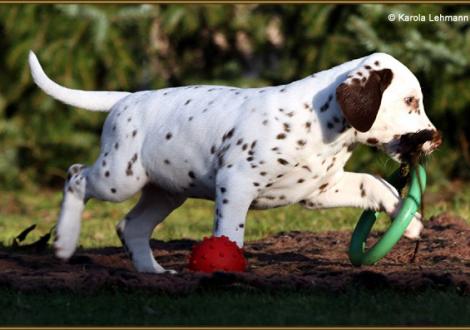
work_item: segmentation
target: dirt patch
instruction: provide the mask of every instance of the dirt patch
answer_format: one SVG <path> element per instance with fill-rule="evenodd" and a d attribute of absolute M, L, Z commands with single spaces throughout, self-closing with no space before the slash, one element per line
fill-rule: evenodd
<path fill-rule="evenodd" d="M 79 250 L 69 262 L 65 263 L 56 259 L 50 254 L 26 254 L 0 249 L 0 286 L 23 291 L 48 290 L 68 290 L 80 292 L 92 292 L 98 289 L 109 288 L 120 290 L 143 289 L 149 291 L 175 294 L 192 292 L 196 290 L 221 287 L 255 289 L 341 290 L 353 286 L 364 286 L 370 288 L 388 288 L 418 290 L 430 287 L 437 288 L 453 287 L 464 293 L 470 293 L 470 227 L 462 219 L 446 214 L 431 218 L 426 226 L 418 255 L 414 263 L 409 262 L 415 243 L 403 238 L 389 255 L 373 266 L 353 267 L 350 263 L 346 252 L 350 239 L 351 232 L 327 232 L 321 233 L 297 231 L 277 234 L 262 240 L 247 243 L 244 251 L 250 267 L 246 273 L 220 273 L 208 274 L 196 273 L 186 270 L 189 252 L 195 241 L 183 240 L 165 242 L 151 241 L 154 252 L 159 262 L 165 267 L 179 271 L 177 275 L 140 274 L 133 271 L 130 261 L 121 248 Z M 371 244 L 379 236 L 374 233 L 370 238 Z"/>

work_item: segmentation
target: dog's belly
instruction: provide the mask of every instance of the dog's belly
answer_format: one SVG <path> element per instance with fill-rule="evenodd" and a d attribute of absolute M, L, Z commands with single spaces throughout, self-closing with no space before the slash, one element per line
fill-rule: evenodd
<path fill-rule="evenodd" d="M 168 191 L 190 197 L 197 198 L 214 199 L 215 195 L 215 181 L 216 173 L 210 157 L 196 153 L 190 148 L 181 145 L 178 153 L 166 148 L 159 148 L 156 161 L 151 162 L 157 166 L 146 166 L 148 175 L 149 181 L 162 188 Z"/>

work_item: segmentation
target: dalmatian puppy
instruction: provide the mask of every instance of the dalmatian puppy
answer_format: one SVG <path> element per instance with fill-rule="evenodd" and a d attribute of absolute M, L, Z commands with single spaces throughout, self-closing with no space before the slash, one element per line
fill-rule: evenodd
<path fill-rule="evenodd" d="M 46 76 L 35 55 L 30 52 L 29 63 L 34 81 L 47 94 L 69 105 L 94 111 L 109 111 L 101 138 L 101 154 L 92 166 L 76 164 L 69 167 L 57 229 L 57 239 L 54 246 L 57 258 L 68 259 L 73 254 L 79 237 L 81 216 L 87 200 L 93 198 L 106 201 L 121 202 L 142 191 L 138 204 L 117 224 L 117 231 L 138 272 L 162 273 L 166 270 L 155 259 L 148 243 L 153 229 L 188 198 L 215 199 L 214 236 L 225 235 L 243 247 L 245 219 L 249 209 L 266 209 L 298 203 L 310 209 L 342 207 L 355 207 L 384 211 L 393 218 L 402 204 L 398 191 L 383 179 L 369 174 L 346 172 L 344 167 L 355 146 L 359 143 L 380 148 L 396 161 L 404 161 L 411 149 L 427 155 L 441 144 L 441 136 L 425 114 L 421 88 L 417 79 L 408 68 L 390 55 L 377 53 L 345 63 L 283 86 L 244 89 L 232 87 L 200 85 L 131 93 L 72 90 L 58 85 Z M 418 238 L 423 227 L 418 213 L 407 228 L 406 237 Z M 417 133 L 419 139 L 409 139 Z"/>

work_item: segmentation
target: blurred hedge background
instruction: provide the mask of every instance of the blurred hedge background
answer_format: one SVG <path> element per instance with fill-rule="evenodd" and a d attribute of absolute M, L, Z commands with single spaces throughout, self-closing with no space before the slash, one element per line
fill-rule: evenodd
<path fill-rule="evenodd" d="M 418 77 L 423 87 L 427 112 L 431 119 L 444 134 L 445 146 L 432 158 L 432 174 L 435 179 L 470 179 L 470 158 L 469 153 L 470 121 L 466 111 L 470 101 L 470 23 L 390 22 L 386 18 L 389 13 L 424 14 L 470 14 L 470 6 L 440 5 L 325 5 L 319 4 L 297 5 L 109 5 L 29 4 L 5 5 L 0 6 L 0 186 L 4 189 L 26 188 L 33 185 L 44 187 L 62 185 L 66 169 L 74 162 L 91 163 L 98 153 L 100 130 L 106 114 L 73 110 L 53 100 L 33 85 L 27 64 L 28 49 L 34 49 L 47 73 L 59 83 L 72 88 L 135 91 L 198 83 L 235 85 L 247 87 L 286 83 L 352 59 L 378 51 L 390 53 L 408 66 Z M 348 164 L 351 169 L 381 167 L 387 156 L 380 156 L 377 163 L 375 153 L 364 149 Z"/>

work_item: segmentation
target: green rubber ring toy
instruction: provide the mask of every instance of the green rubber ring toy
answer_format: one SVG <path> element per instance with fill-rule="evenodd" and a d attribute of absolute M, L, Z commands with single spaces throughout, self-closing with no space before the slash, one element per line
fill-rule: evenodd
<path fill-rule="evenodd" d="M 370 232 L 380 212 L 369 210 L 363 212 L 353 233 L 349 249 L 349 259 L 354 266 L 365 265 L 372 265 L 385 256 L 391 250 L 401 237 L 417 211 L 421 202 L 421 191 L 424 191 L 426 184 L 426 175 L 424 167 L 420 164 L 415 168 L 411 168 L 411 182 L 408 194 L 403 201 L 402 207 L 389 228 L 376 244 L 367 251 L 365 251 L 365 243 Z M 398 168 L 387 180 L 398 190 L 401 191 L 406 183 Z M 419 183 L 417 176 L 420 176 L 421 188 Z"/>

